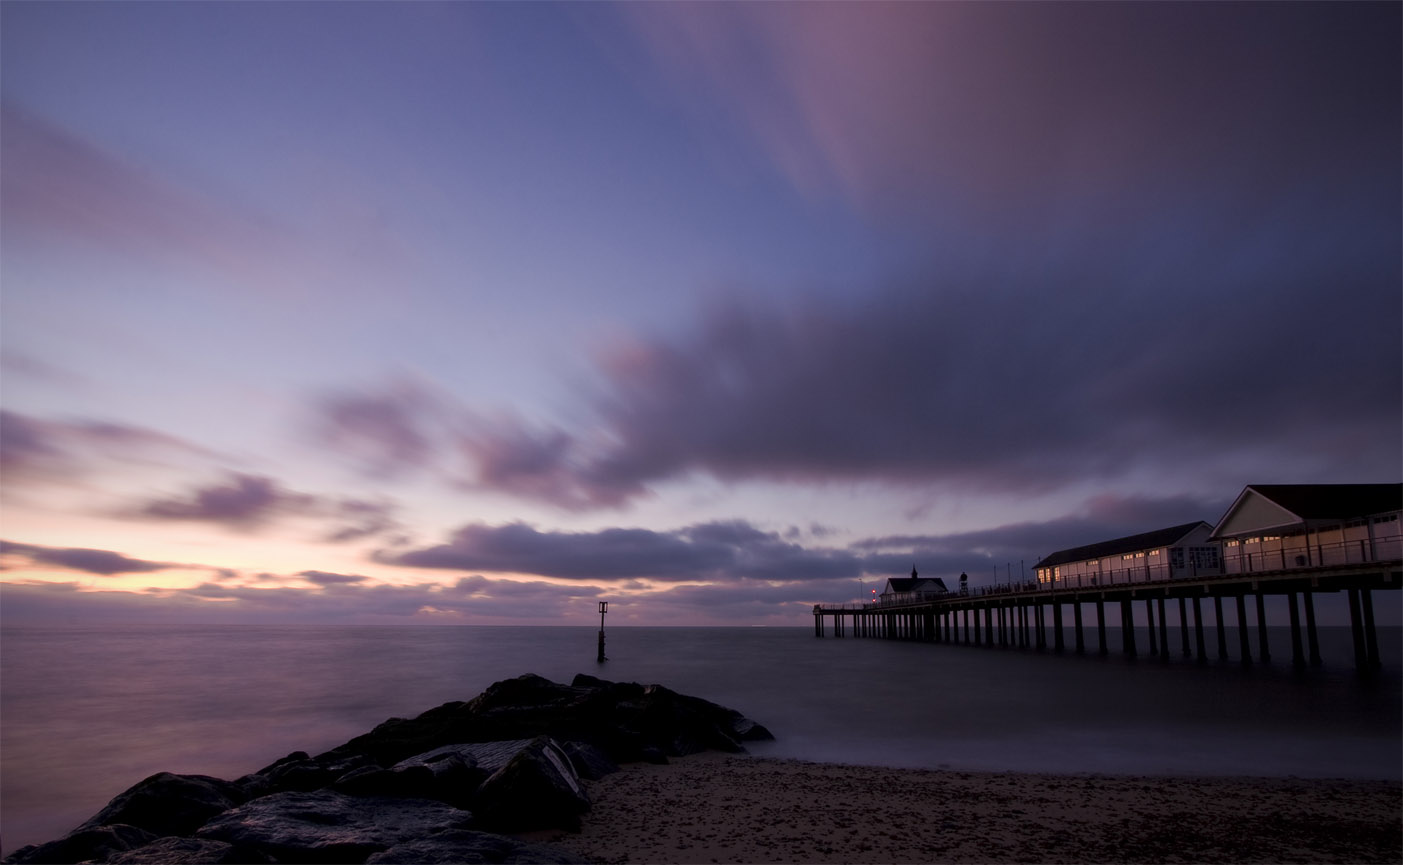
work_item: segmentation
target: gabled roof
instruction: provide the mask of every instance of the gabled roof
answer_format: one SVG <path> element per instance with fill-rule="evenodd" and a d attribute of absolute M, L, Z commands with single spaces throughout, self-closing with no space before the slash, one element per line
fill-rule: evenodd
<path fill-rule="evenodd" d="M 1318 484 L 1314 485 L 1250 485 L 1246 488 L 1256 492 L 1303 519 L 1341 519 L 1365 516 L 1403 509 L 1403 484 Z"/>
<path fill-rule="evenodd" d="M 948 591 L 942 580 L 938 578 L 917 578 L 903 577 L 901 578 L 890 578 L 887 583 L 888 586 L 893 593 L 903 593 L 923 591 Z"/>
<path fill-rule="evenodd" d="M 1272 529 L 1314 521 L 1353 519 L 1403 509 L 1403 484 L 1318 484 L 1272 485 L 1247 485 L 1214 528 L 1214 538 L 1221 533 L 1234 533 L 1227 529 L 1234 517 L 1256 510 L 1245 520 L 1250 524 L 1254 519 L 1263 524 L 1252 529 Z"/>
<path fill-rule="evenodd" d="M 1204 520 L 1121 538 L 1055 552 L 1035 564 L 1034 568 L 1051 567 L 1068 563 L 1100 558 L 1145 550 L 1171 546 L 1196 529 L 1210 527 Z"/>

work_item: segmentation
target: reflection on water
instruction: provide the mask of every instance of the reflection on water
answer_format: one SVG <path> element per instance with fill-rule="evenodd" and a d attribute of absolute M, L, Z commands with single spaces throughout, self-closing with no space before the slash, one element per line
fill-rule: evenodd
<path fill-rule="evenodd" d="M 579 671 L 619 680 L 658 682 L 738 709 L 772 728 L 779 740 L 751 749 L 767 755 L 874 764 L 1026 771 L 1400 777 L 1400 629 L 1381 629 L 1385 674 L 1368 682 L 1354 675 L 1348 628 L 1322 629 L 1326 666 L 1300 675 L 1291 672 L 1286 629 L 1271 629 L 1277 661 L 1269 667 L 1212 662 L 1206 670 L 1180 659 L 1066 658 L 999 650 L 848 639 L 814 639 L 811 629 L 609 629 L 609 663 L 598 667 L 593 628 L 503 628 L 131 627 L 95 629 L 6 629 L 0 637 L 0 829 L 6 850 L 58 836 L 93 814 L 118 792 L 158 770 L 236 778 L 296 749 L 317 753 L 365 731 L 390 716 L 413 716 L 444 701 L 468 699 L 496 680 L 530 672 L 567 683 Z"/>

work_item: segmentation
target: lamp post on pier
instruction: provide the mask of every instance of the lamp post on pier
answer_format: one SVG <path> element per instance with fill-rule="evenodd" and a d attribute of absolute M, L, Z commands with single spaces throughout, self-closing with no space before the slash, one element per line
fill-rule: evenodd
<path fill-rule="evenodd" d="M 605 644 L 604 617 L 608 610 L 608 601 L 599 601 L 598 608 L 601 618 L 600 628 L 598 638 L 598 649 L 597 662 L 602 663 L 606 660 L 605 653 Z"/>

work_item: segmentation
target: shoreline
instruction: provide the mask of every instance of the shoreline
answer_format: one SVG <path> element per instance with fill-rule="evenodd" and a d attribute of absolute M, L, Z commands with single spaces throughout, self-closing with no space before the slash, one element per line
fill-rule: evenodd
<path fill-rule="evenodd" d="M 522 837 L 555 845 L 604 865 L 623 863 L 751 863 L 774 862 L 856 863 L 1007 862 L 1399 862 L 1403 856 L 1403 785 L 1393 781 L 1256 777 L 1072 775 L 872 767 L 709 752 L 672 760 L 668 765 L 628 764 L 619 772 L 586 784 L 593 806 L 583 815 L 579 832 L 544 831 Z"/>

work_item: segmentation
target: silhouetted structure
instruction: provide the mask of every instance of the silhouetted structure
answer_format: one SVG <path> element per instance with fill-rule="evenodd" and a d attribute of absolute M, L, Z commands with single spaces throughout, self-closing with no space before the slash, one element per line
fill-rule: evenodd
<path fill-rule="evenodd" d="M 974 645 L 1064 650 L 1063 606 L 1072 606 L 1076 653 L 1085 652 L 1082 605 L 1095 603 L 1099 653 L 1107 654 L 1105 604 L 1120 603 L 1122 650 L 1132 657 L 1138 653 L 1132 602 L 1145 601 L 1148 655 L 1169 659 L 1168 601 L 1177 600 L 1182 655 L 1208 661 L 1201 602 L 1211 599 L 1214 603 L 1218 658 L 1228 658 L 1223 600 L 1235 601 L 1242 664 L 1253 664 L 1246 597 L 1254 596 L 1260 662 L 1270 660 L 1264 596 L 1283 595 L 1289 604 L 1293 664 L 1320 663 L 1312 593 L 1348 592 L 1356 667 L 1366 671 L 1380 666 L 1371 591 L 1403 587 L 1402 484 L 1248 486 L 1216 526 L 1200 522 L 1062 551 L 1038 562 L 1038 580 L 985 587 L 956 594 L 941 591 L 913 592 L 918 578 L 888 580 L 888 590 L 874 603 L 814 607 L 816 637 L 824 637 L 824 618 L 832 618 L 835 636 L 853 635 Z M 1298 597 L 1304 597 L 1307 652 L 1303 643 Z M 1119 557 L 1131 567 L 1118 569 L 1105 565 L 1106 556 Z M 1189 639 L 1192 605 L 1193 645 Z"/>

